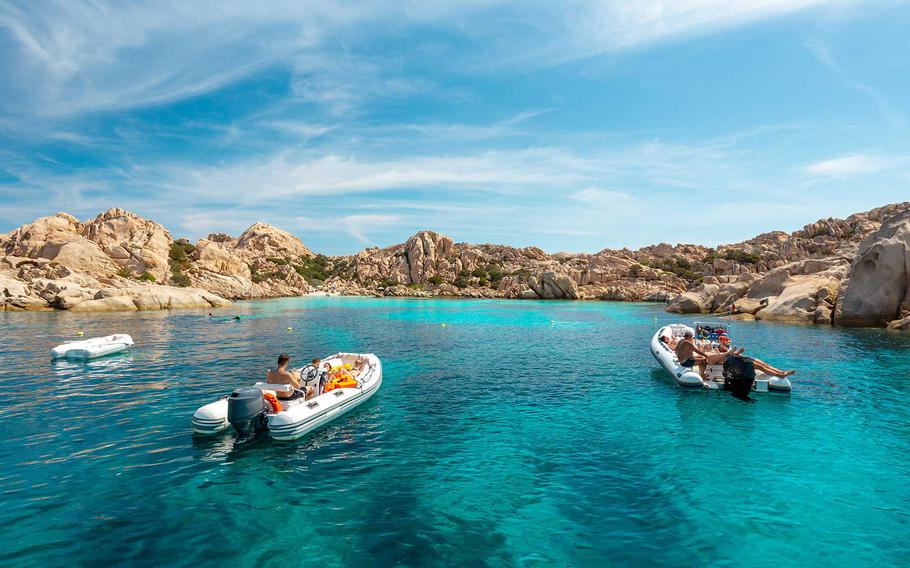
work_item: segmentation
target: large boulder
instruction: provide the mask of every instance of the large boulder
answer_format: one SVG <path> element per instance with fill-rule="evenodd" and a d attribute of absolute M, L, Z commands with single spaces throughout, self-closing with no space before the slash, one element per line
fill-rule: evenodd
<path fill-rule="evenodd" d="M 84 301 L 70 308 L 71 311 L 84 312 L 102 312 L 125 311 L 134 311 L 138 309 L 133 299 L 125 295 L 117 295 L 106 297 Z"/>
<path fill-rule="evenodd" d="M 699 284 L 696 288 L 690 291 L 680 294 L 674 298 L 666 308 L 667 312 L 680 313 L 709 313 L 715 301 L 715 298 L 720 288 L 718 284 Z"/>
<path fill-rule="evenodd" d="M 35 294 L 27 283 L 6 274 L 0 273 L 0 310 L 4 311 L 23 310 L 40 310 L 48 308 L 48 302 L 43 298 Z"/>
<path fill-rule="evenodd" d="M 842 277 L 842 273 L 834 272 L 825 272 L 817 274 L 791 277 L 781 294 L 771 299 L 766 307 L 756 314 L 757 319 L 767 320 L 790 321 L 808 323 L 830 323 L 830 317 L 832 304 L 825 303 L 825 299 L 833 298 Z"/>
<path fill-rule="evenodd" d="M 436 275 L 441 260 L 452 254 L 453 244 L 452 238 L 430 231 L 421 231 L 408 239 L 404 245 L 404 254 L 407 264 L 407 278 L 409 283 L 416 283 L 425 284 L 428 278 Z"/>
<path fill-rule="evenodd" d="M 835 324 L 849 326 L 882 326 L 899 319 L 904 311 L 910 310 L 910 236 L 910 210 L 905 210 L 885 219 L 880 228 L 861 243 L 857 257 L 851 265 L 845 282 L 841 290 L 835 317 Z"/>
<path fill-rule="evenodd" d="M 41 259 L 52 260 L 69 268 L 93 275 L 110 276 L 117 272 L 118 267 L 102 250 L 98 245 L 81 234 L 83 227 L 75 217 L 65 213 L 59 213 L 53 216 L 42 217 L 11 232 L 3 240 L 3 252 L 7 255 L 32 259 Z"/>
<path fill-rule="evenodd" d="M 131 298 L 136 308 L 140 310 L 149 310 L 183 308 L 199 308 L 222 307 L 230 305 L 229 301 L 203 290 L 195 288 L 154 285 L 145 285 L 125 289 L 126 295 Z"/>
<path fill-rule="evenodd" d="M 541 274 L 537 279 L 530 282 L 531 288 L 539 299 L 578 299 L 578 289 L 574 280 L 565 274 L 557 274 L 549 271 Z"/>
<path fill-rule="evenodd" d="M 160 224 L 119 208 L 112 208 L 86 223 L 81 230 L 82 236 L 95 243 L 103 250 L 104 254 L 121 269 L 137 275 L 150 274 L 158 282 L 166 282 L 170 273 L 168 262 L 171 237 L 167 230 Z"/>
<path fill-rule="evenodd" d="M 277 257 L 281 258 L 294 257 L 314 257 L 314 253 L 309 249 L 296 237 L 290 233 L 268 224 L 259 222 L 254 224 L 241 234 L 237 240 L 236 249 L 250 255 L 260 257 Z"/>

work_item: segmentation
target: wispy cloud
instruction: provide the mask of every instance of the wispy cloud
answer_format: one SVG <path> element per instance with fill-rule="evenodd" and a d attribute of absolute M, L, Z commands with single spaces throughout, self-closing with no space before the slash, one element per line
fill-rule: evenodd
<path fill-rule="evenodd" d="M 835 73 L 845 84 L 868 97 L 888 124 L 894 127 L 902 126 L 905 122 L 904 116 L 897 108 L 879 89 L 868 83 L 854 79 L 837 61 L 830 46 L 818 39 L 810 39 L 804 44 L 817 59 L 821 63 Z"/>
<path fill-rule="evenodd" d="M 856 154 L 824 160 L 808 165 L 803 169 L 809 174 L 833 177 L 845 177 L 879 172 L 899 164 L 901 160 L 893 158 L 888 158 L 863 154 Z"/>
<path fill-rule="evenodd" d="M 0 4 L 0 26 L 11 40 L 0 71 L 17 76 L 17 84 L 5 86 L 6 106 L 46 116 L 163 104 L 217 90 L 271 66 L 281 66 L 293 73 L 292 92 L 298 99 L 328 106 L 338 116 L 378 96 L 412 96 L 435 88 L 431 81 L 399 73 L 407 55 L 385 58 L 365 54 L 364 48 L 407 29 L 441 30 L 485 47 L 475 52 L 476 60 L 498 63 L 500 73 L 522 67 L 556 64 L 599 53 L 626 49 L 690 35 L 703 34 L 827 4 L 838 4 L 837 0 L 688 0 L 669 3 L 658 0 L 635 2 L 582 0 L 569 9 L 553 2 L 438 2 L 430 8 L 418 0 L 392 4 L 373 0 L 343 3 L 301 2 L 287 0 L 170 2 L 77 2 Z"/>
<path fill-rule="evenodd" d="M 610 191 L 592 187 L 589 187 L 572 193 L 569 198 L 588 205 L 602 206 L 607 205 L 614 205 L 618 203 L 630 202 L 633 198 L 628 193 L 616 191 Z"/>

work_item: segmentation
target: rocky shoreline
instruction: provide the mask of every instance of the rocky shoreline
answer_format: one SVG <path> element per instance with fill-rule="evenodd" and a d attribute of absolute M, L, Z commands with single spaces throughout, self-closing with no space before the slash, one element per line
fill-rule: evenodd
<path fill-rule="evenodd" d="M 668 311 L 683 313 L 731 313 L 742 319 L 761 319 L 833 325 L 880 326 L 910 330 L 910 203 L 899 203 L 838 219 L 823 219 L 792 233 L 770 232 L 744 242 L 716 247 L 660 244 L 639 249 L 603 250 L 593 254 L 547 253 L 536 247 L 517 248 L 503 245 L 455 243 L 450 237 L 423 230 L 403 243 L 384 248 L 368 248 L 355 255 L 330 257 L 315 253 L 294 236 L 271 225 L 257 222 L 237 237 L 215 233 L 195 243 L 173 238 L 162 225 L 116 207 L 84 223 L 65 213 L 44 217 L 0 237 L 0 306 L 4 310 L 42 310 L 107 311 L 225 307 L 233 300 L 307 295 L 317 290 L 331 294 L 400 297 L 445 297 L 643 301 L 668 302 Z"/>

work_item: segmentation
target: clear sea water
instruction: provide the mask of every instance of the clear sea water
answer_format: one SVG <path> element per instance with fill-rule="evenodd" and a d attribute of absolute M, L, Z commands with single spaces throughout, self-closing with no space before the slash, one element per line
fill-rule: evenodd
<path fill-rule="evenodd" d="M 682 390 L 659 370 L 646 345 L 657 324 L 681 319 L 648 304 L 332 298 L 303 298 L 235 304 L 211 320 L 198 310 L 122 314 L 0 313 L 0 565 L 263 566 L 463 565 L 478 566 L 898 566 L 910 560 L 910 334 L 740 322 L 734 325 L 735 337 L 768 362 L 797 369 L 792 395 L 759 395 L 749 404 L 722 393 Z M 189 420 L 195 408 L 261 376 L 278 352 L 289 351 L 297 362 L 338 351 L 376 352 L 384 363 L 384 384 L 373 400 L 323 429 L 291 444 L 264 439 L 236 448 L 230 434 L 207 438 L 193 436 Z M 82 330 L 88 337 L 128 331 L 138 343 L 132 353 L 83 363 L 50 362 L 47 350 Z"/>

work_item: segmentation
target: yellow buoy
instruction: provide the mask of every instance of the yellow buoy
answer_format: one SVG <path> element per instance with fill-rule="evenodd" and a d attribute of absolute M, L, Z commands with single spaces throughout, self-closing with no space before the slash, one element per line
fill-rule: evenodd
<path fill-rule="evenodd" d="M 442 323 L 441 326 L 442 327 L 447 327 L 447 324 L 446 323 Z"/>
<path fill-rule="evenodd" d="M 289 326 L 287 329 L 288 332 L 293 331 L 292 327 Z"/>
<path fill-rule="evenodd" d="M 81 331 L 79 331 L 75 334 L 78 336 L 82 336 L 85 334 Z"/>

